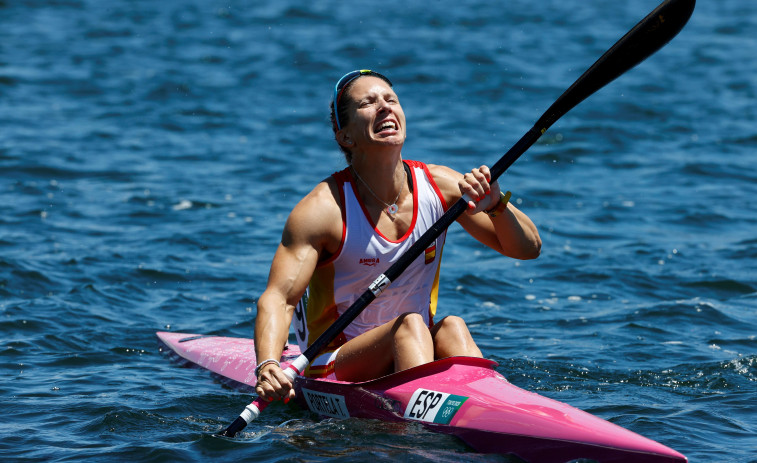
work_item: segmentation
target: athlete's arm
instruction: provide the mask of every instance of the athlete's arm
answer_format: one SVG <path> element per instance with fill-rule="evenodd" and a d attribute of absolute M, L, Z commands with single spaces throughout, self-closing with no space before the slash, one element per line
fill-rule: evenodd
<path fill-rule="evenodd" d="M 447 202 L 450 206 L 465 194 L 477 200 L 474 208 L 461 215 L 457 220 L 468 233 L 480 242 L 502 254 L 517 259 L 532 259 L 538 257 L 541 247 L 541 241 L 537 228 L 527 215 L 509 203 L 506 210 L 494 218 L 480 212 L 492 208 L 500 198 L 500 188 L 498 182 L 489 183 L 490 175 L 488 167 L 483 166 L 463 175 L 445 166 L 429 165 L 429 169 Z"/>
<path fill-rule="evenodd" d="M 255 327 L 255 347 L 257 360 L 280 359 L 284 346 L 288 340 L 289 328 L 295 307 L 304 293 L 319 259 L 337 250 L 341 236 L 341 213 L 334 197 L 333 185 L 328 181 L 321 183 L 294 208 L 285 225 L 281 242 L 274 256 L 266 289 L 258 300 Z M 282 399 L 295 396 L 291 383 L 283 374 L 282 370 L 271 363 L 261 368 L 256 391 L 264 399 Z"/>

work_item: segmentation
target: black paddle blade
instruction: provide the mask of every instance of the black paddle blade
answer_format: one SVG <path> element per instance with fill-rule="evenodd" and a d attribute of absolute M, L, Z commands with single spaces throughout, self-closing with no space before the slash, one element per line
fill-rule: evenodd
<path fill-rule="evenodd" d="M 247 426 L 247 423 L 240 415 L 232 424 L 228 426 L 226 430 L 225 430 L 219 435 L 222 436 L 232 438 L 236 436 L 237 433 L 241 431 Z"/>
<path fill-rule="evenodd" d="M 542 133 L 567 112 L 593 93 L 655 53 L 680 32 L 692 15 L 695 5 L 695 0 L 666 0 L 642 20 L 601 57 L 567 90 L 562 94 L 536 123 L 535 128 Z"/>

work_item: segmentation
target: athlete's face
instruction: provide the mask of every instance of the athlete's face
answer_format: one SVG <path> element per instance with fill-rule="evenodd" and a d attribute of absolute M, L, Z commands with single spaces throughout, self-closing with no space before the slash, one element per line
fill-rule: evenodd
<path fill-rule="evenodd" d="M 397 145 L 402 146 L 406 138 L 405 121 L 405 115 L 394 90 L 382 79 L 372 76 L 365 76 L 357 79 L 349 89 L 349 121 L 343 129 L 355 148 L 361 148 L 365 149 L 372 145 Z"/>

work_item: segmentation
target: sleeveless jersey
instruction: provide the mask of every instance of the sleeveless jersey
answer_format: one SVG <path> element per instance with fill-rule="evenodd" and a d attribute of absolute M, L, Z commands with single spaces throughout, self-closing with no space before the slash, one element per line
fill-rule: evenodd
<path fill-rule="evenodd" d="M 300 347 L 304 350 L 338 318 L 369 286 L 381 274 L 387 269 L 426 231 L 445 213 L 447 206 L 426 165 L 415 161 L 404 161 L 412 178 L 413 194 L 413 212 L 411 225 L 406 233 L 396 241 L 388 239 L 376 228 L 357 193 L 353 176 L 348 168 L 334 174 L 341 200 L 343 228 L 341 244 L 336 254 L 316 267 L 307 291 L 307 304 L 299 304 L 295 312 L 295 330 Z M 412 312 L 421 314 L 428 325 L 432 326 L 437 303 L 440 263 L 446 232 L 443 232 L 429 248 L 421 255 L 364 310 L 325 351 L 334 350 L 349 340 L 404 313 Z M 318 371 L 318 362 L 314 362 L 305 374 L 317 376 L 327 373 Z"/>

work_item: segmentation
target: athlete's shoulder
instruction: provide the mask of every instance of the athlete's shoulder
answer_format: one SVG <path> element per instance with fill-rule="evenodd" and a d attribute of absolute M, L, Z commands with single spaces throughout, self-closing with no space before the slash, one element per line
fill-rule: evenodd
<path fill-rule="evenodd" d="M 286 224 L 286 231 L 291 234 L 307 241 L 329 241 L 328 237 L 332 235 L 340 238 L 342 218 L 340 196 L 338 190 L 338 182 L 332 177 L 328 177 L 320 182 L 304 197 L 299 201 L 290 214 Z"/>
<path fill-rule="evenodd" d="M 458 180 L 463 176 L 453 169 L 443 165 L 427 164 L 428 170 L 433 180 L 444 195 L 446 200 L 455 199 L 459 194 Z"/>

